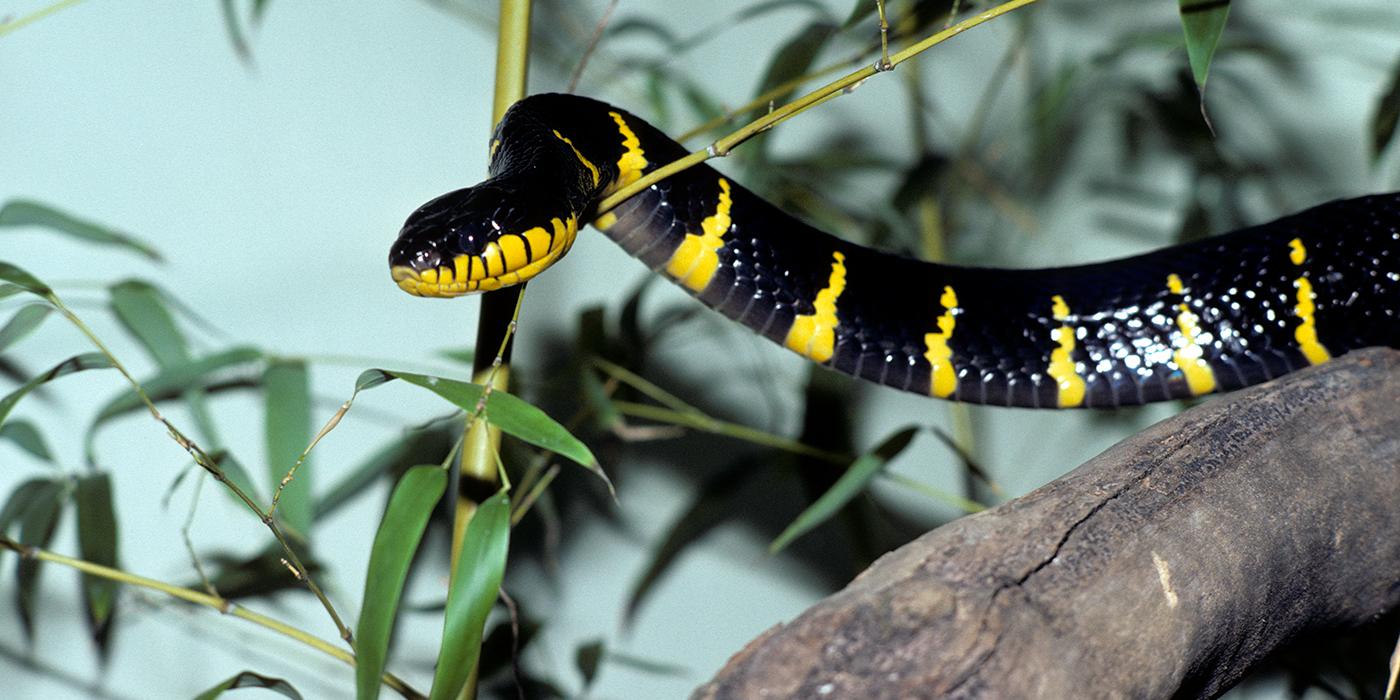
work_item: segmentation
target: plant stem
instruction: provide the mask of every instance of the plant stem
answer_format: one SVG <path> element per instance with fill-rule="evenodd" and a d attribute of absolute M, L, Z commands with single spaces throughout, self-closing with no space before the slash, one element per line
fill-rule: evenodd
<path fill-rule="evenodd" d="M 353 667 L 355 663 L 355 656 L 327 641 L 286 623 L 244 608 L 225 598 L 195 590 L 178 586 L 87 561 L 66 556 L 21 543 L 0 534 L 0 548 L 12 550 L 25 558 L 46 561 L 75 569 L 85 574 L 157 591 L 187 602 L 212 608 L 222 613 L 243 619 L 283 635 L 340 660 Z M 381 677 L 383 684 L 407 698 L 418 700 L 426 697 L 390 672 Z"/>
<path fill-rule="evenodd" d="M 0 24 L 0 37 L 57 12 L 77 4 L 80 0 L 61 0 L 53 4 L 7 23 Z"/>
<path fill-rule="evenodd" d="M 823 86 L 771 112 L 700 150 L 696 151 L 653 171 L 601 201 L 597 208 L 597 215 L 605 213 L 635 194 L 668 177 L 712 158 L 726 156 L 734 148 L 755 136 L 818 104 L 853 90 L 866 80 L 881 72 L 885 72 L 936 45 L 983 23 L 1036 1 L 1032 0 L 1010 0 L 966 19 L 890 56 L 887 68 L 879 64 L 860 69 Z"/>
<path fill-rule="evenodd" d="M 166 428 L 170 436 L 205 470 L 243 502 L 247 508 L 257 515 L 281 545 L 294 575 L 306 584 L 320 602 L 334 623 L 341 637 L 353 648 L 353 635 L 341 619 L 331 602 L 313 579 L 270 512 L 266 512 L 234 482 L 230 480 L 214 459 L 207 454 L 199 445 L 185 435 L 161 413 L 143 387 L 89 327 L 61 301 L 55 293 L 49 292 L 45 297 L 68 321 L 78 328 L 111 363 L 128 382 L 154 418 Z"/>

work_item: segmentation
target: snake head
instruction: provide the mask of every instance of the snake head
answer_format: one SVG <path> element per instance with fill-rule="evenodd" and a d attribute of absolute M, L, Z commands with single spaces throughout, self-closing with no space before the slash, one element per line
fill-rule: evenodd
<path fill-rule="evenodd" d="M 392 277 L 401 289 L 416 296 L 449 297 L 502 288 L 523 282 L 555 262 L 570 248 L 577 234 L 577 215 L 570 213 L 541 222 L 535 221 L 523 210 L 510 203 L 523 201 L 521 189 L 502 182 L 487 181 L 479 186 L 452 191 L 427 202 L 409 216 L 389 254 Z M 567 212 L 567 206 L 553 210 Z"/>

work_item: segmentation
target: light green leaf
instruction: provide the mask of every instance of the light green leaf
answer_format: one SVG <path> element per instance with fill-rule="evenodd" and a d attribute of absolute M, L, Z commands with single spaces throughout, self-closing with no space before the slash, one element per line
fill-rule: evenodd
<path fill-rule="evenodd" d="M 366 576 L 365 592 L 356 633 L 357 664 L 356 669 L 356 696 L 358 700 L 371 700 L 379 696 L 380 680 L 386 663 L 391 631 L 409 567 L 430 515 L 446 488 L 447 473 L 436 465 L 414 467 L 407 472 L 395 488 L 374 540 Z"/>
<path fill-rule="evenodd" d="M 453 575 L 447 601 L 443 638 L 430 695 L 431 700 L 452 700 L 458 697 L 479 661 L 484 625 L 498 595 L 506 564 L 509 545 L 510 523 L 510 503 L 508 494 L 503 490 L 482 503 L 468 524 Z"/>
<path fill-rule="evenodd" d="M 190 389 L 207 387 L 217 379 L 233 369 L 262 360 L 262 352 L 253 347 L 239 347 L 161 370 L 156 375 L 141 382 L 148 395 L 155 401 L 182 396 Z M 144 404 L 133 391 L 124 391 L 106 404 L 99 412 L 89 429 L 87 450 L 90 458 L 93 454 L 93 443 L 99 428 L 111 420 L 128 412 L 143 408 Z"/>
<path fill-rule="evenodd" d="M 847 503 L 866 488 L 870 481 L 897 455 L 904 450 L 919 430 L 908 426 L 887 438 L 873 450 L 857 458 L 835 484 L 799 515 L 773 542 L 769 548 L 770 553 L 776 553 L 802 535 L 818 526 L 837 513 Z"/>
<path fill-rule="evenodd" d="M 2 352 L 37 328 L 45 319 L 53 309 L 49 305 L 36 303 L 22 307 L 0 330 L 0 352 Z"/>
<path fill-rule="evenodd" d="M 263 372 L 265 404 L 265 438 L 270 484 L 275 490 L 310 442 L 313 430 L 312 423 L 309 374 L 305 363 L 298 361 L 273 360 Z M 297 469 L 295 477 L 285 488 L 278 503 L 279 517 L 293 529 L 309 540 L 313 514 L 312 470 L 309 459 Z"/>
<path fill-rule="evenodd" d="M 115 517 L 110 475 L 106 473 L 94 473 L 80 478 L 77 483 L 76 502 L 78 512 L 79 550 L 84 560 L 118 569 L 118 525 Z M 83 575 L 83 586 L 90 629 L 101 650 L 105 655 L 108 624 L 116 607 L 118 583 L 113 580 L 90 575 Z"/>
<path fill-rule="evenodd" d="M 39 296 L 46 297 L 52 293 L 52 289 L 43 283 L 23 269 L 9 263 L 0 261 L 0 280 L 10 283 Z"/>
<path fill-rule="evenodd" d="M 30 422 L 22 420 L 13 420 L 0 425 L 0 440 L 9 440 L 22 449 L 40 460 L 52 463 L 54 458 L 38 429 Z"/>
<path fill-rule="evenodd" d="M 1183 27 L 1188 57 L 1195 81 L 1200 90 L 1204 90 L 1211 61 L 1228 18 L 1230 0 L 1179 0 L 1179 10 Z"/>
<path fill-rule="evenodd" d="M 112 310 L 121 323 L 161 367 L 173 366 L 188 361 L 189 355 L 188 342 L 176 324 L 173 316 L 166 307 L 163 297 L 156 288 L 140 280 L 127 280 L 114 285 L 110 289 Z"/>
<path fill-rule="evenodd" d="M 243 671 L 229 678 L 200 694 L 194 700 L 213 700 L 223 695 L 226 691 L 244 688 L 259 688 L 273 691 L 293 700 L 302 700 L 302 695 L 286 680 L 263 675 L 250 671 Z"/>
<path fill-rule="evenodd" d="M 135 252 L 155 261 L 161 261 L 161 255 L 150 245 L 131 236 L 114 230 L 70 215 L 54 208 L 29 200 L 11 200 L 0 209 L 0 227 L 40 226 L 80 239 L 101 244 L 117 246 Z"/>
<path fill-rule="evenodd" d="M 107 357 L 97 353 L 88 353 L 68 358 L 40 375 L 34 377 L 14 391 L 0 399 L 0 426 L 4 423 L 6 418 L 20 400 L 40 385 L 69 374 L 92 369 L 104 369 L 112 366 Z"/>
<path fill-rule="evenodd" d="M 610 491 L 612 487 L 590 450 L 566 429 L 538 408 L 504 391 L 493 390 L 487 399 L 483 415 L 488 422 L 499 427 L 502 431 L 530 444 L 554 452 L 570 459 L 592 471 L 606 482 Z M 380 385 L 395 378 L 428 389 L 468 412 L 475 411 L 483 389 L 480 385 L 433 376 L 372 368 L 362 373 L 356 383 L 356 392 Z"/>

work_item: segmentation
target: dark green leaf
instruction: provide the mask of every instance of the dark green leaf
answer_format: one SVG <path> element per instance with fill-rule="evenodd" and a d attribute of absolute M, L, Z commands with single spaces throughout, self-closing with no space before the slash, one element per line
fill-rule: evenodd
<path fill-rule="evenodd" d="M 0 352 L 2 352 L 37 328 L 53 309 L 45 304 L 32 304 L 22 307 L 0 330 Z"/>
<path fill-rule="evenodd" d="M 251 64 L 253 58 L 239 20 L 234 0 L 221 0 L 220 4 L 225 25 L 225 29 L 236 55 L 246 64 Z"/>
<path fill-rule="evenodd" d="M 887 438 L 873 450 L 857 458 L 835 484 L 799 515 L 769 546 L 770 553 L 776 553 L 796 539 L 824 522 L 839 511 L 848 502 L 865 489 L 871 480 L 897 455 L 904 450 L 919 430 L 908 426 Z"/>
<path fill-rule="evenodd" d="M 119 320 L 161 367 L 175 366 L 189 360 L 189 351 L 186 339 L 177 326 L 159 290 L 145 282 L 137 280 L 126 280 L 110 287 L 112 309 Z"/>
<path fill-rule="evenodd" d="M 1198 89 L 1204 90 L 1211 61 L 1224 28 L 1229 14 L 1229 0 L 1179 0 L 1179 8 L 1190 66 Z"/>
<path fill-rule="evenodd" d="M 578 648 L 575 655 L 575 664 L 583 678 L 583 690 L 589 690 L 596 676 L 605 652 L 605 645 L 603 640 L 597 639 L 592 641 L 581 644 Z"/>
<path fill-rule="evenodd" d="M 253 556 L 216 553 L 205 558 L 213 572 L 210 576 L 210 581 L 223 597 L 230 600 L 264 596 L 284 591 L 306 592 L 306 585 L 290 574 L 283 560 L 286 555 L 280 545 L 274 542 Z M 324 570 L 320 562 L 307 554 L 302 554 L 302 561 L 313 578 L 317 576 Z M 197 580 L 186 583 L 187 587 L 202 588 L 202 582 Z"/>
<path fill-rule="evenodd" d="M 67 495 L 65 484 L 59 481 L 49 481 L 46 486 L 25 509 L 20 519 L 20 542 L 42 548 L 47 548 L 55 532 Z M 22 558 L 17 567 L 17 582 L 16 601 L 26 638 L 32 638 L 35 604 L 38 594 L 41 559 Z"/>
<path fill-rule="evenodd" d="M 414 467 L 407 472 L 395 488 L 374 540 L 366 576 L 366 582 L 360 617 L 356 632 L 357 646 L 356 687 L 358 700 L 368 700 L 379 697 L 381 675 L 386 663 L 390 635 L 410 563 L 420 541 L 430 515 L 446 488 L 447 476 L 445 471 L 435 465 Z"/>
<path fill-rule="evenodd" d="M 200 694 L 194 700 L 213 700 L 223 695 L 226 691 L 244 688 L 259 688 L 273 691 L 293 700 L 302 700 L 302 696 L 287 680 L 262 675 L 249 671 L 243 671 L 229 678 Z"/>
<path fill-rule="evenodd" d="M 452 700 L 458 697 L 478 662 L 485 622 L 498 595 L 506 564 L 509 545 L 510 523 L 510 503 L 508 493 L 501 491 L 482 503 L 468 524 L 453 575 L 447 601 L 443 638 L 430 695 L 431 700 Z"/>
<path fill-rule="evenodd" d="M 309 444 L 313 434 L 309 375 L 305 362 L 276 360 L 269 363 L 263 374 L 265 398 L 265 434 L 270 484 L 275 490 Z M 313 514 L 312 470 L 309 457 L 297 470 L 294 478 L 282 492 L 278 505 L 278 516 L 294 530 L 309 540 Z"/>
<path fill-rule="evenodd" d="M 28 453 L 43 461 L 52 462 L 53 458 L 51 453 L 41 434 L 35 426 L 28 421 L 18 420 L 13 420 L 0 425 L 0 440 L 9 440 Z"/>
<path fill-rule="evenodd" d="M 96 473 L 81 477 L 77 482 L 76 503 L 78 512 L 79 550 L 84 560 L 118 569 L 118 528 L 115 516 L 110 477 L 108 473 Z M 83 582 L 88 618 L 92 634 L 102 652 L 106 651 L 105 640 L 109 622 L 115 609 L 118 584 L 114 580 L 84 574 Z"/>
<path fill-rule="evenodd" d="M 117 246 L 140 254 L 152 260 L 161 261 L 161 255 L 151 246 L 131 236 L 91 222 L 77 218 L 59 210 L 29 200 L 10 200 L 0 211 L 0 227 L 41 226 L 79 239 L 101 244 Z"/>
<path fill-rule="evenodd" d="M 1378 158 L 1390 142 L 1396 131 L 1397 125 L 1400 121 L 1400 63 L 1393 70 L 1390 84 L 1387 90 L 1380 98 L 1376 107 L 1376 112 L 1372 122 L 1373 144 L 1372 156 L 1374 160 Z"/>
<path fill-rule="evenodd" d="M 564 456 L 591 470 L 607 483 L 607 479 L 589 449 L 566 429 L 536 407 L 504 391 L 493 390 L 487 399 L 483 414 L 487 421 L 499 427 L 502 431 L 528 443 Z M 468 412 L 475 411 L 483 389 L 480 385 L 438 377 L 390 370 L 371 369 L 362 373 L 356 383 L 356 392 L 378 386 L 394 378 L 428 389 Z"/>
<path fill-rule="evenodd" d="M 0 534 L 7 533 L 12 524 L 20 521 L 31 506 L 44 498 L 55 486 L 59 482 L 46 478 L 36 478 L 25 481 L 12 492 L 2 508 L 0 506 Z M 0 552 L 6 551 L 0 548 Z"/>
<path fill-rule="evenodd" d="M 10 283 L 24 290 L 40 296 L 47 296 L 52 293 L 52 289 L 31 275 L 26 271 L 12 264 L 0 261 L 0 280 Z"/>
<path fill-rule="evenodd" d="M 89 353 L 68 358 L 40 375 L 34 377 L 14 391 L 0 399 L 0 426 L 4 421 L 17 403 L 29 393 L 42 384 L 72 373 L 93 369 L 104 369 L 113 366 L 106 357 L 97 353 Z"/>

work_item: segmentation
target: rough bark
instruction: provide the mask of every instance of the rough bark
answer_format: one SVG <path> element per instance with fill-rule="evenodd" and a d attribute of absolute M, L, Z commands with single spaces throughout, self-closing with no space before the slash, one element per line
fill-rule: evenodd
<path fill-rule="evenodd" d="M 1372 348 L 1246 391 L 1211 400 L 1129 438 L 1056 481 L 998 508 L 948 524 L 883 557 L 840 592 L 755 639 L 692 696 L 700 699 L 800 698 L 1207 697 L 1217 696 L 1277 647 L 1302 633 L 1365 623 L 1400 603 L 1400 351 Z"/>

